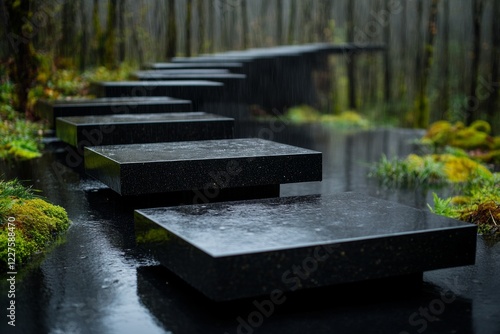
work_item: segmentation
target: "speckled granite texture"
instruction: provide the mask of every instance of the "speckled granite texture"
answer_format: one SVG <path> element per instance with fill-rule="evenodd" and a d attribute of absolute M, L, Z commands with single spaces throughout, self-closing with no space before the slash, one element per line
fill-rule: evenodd
<path fill-rule="evenodd" d="M 204 194 L 209 195 L 223 188 L 276 185 L 287 183 L 318 181 L 322 180 L 322 154 L 319 152 L 256 138 L 249 139 L 213 140 L 148 144 L 116 145 L 92 147 L 86 147 L 84 152 L 85 168 L 88 174 L 99 180 L 121 195 L 141 195 L 198 189 L 202 189 Z"/>
<path fill-rule="evenodd" d="M 474 264 L 476 245 L 476 226 L 391 202 L 353 193 L 343 193 L 334 195 L 322 196 L 317 195 L 247 201 L 138 210 L 135 215 L 137 244 L 153 252 L 161 263 L 211 299 L 222 301 L 277 293 L 321 286 L 420 273 L 429 270 Z"/>

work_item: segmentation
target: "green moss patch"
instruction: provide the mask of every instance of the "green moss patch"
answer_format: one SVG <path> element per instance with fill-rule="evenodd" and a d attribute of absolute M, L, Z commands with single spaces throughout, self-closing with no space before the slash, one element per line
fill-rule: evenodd
<path fill-rule="evenodd" d="M 41 198 L 37 197 L 31 189 L 23 186 L 16 180 L 12 181 L 0 181 L 0 267 L 5 270 L 8 264 L 8 253 L 15 252 L 15 261 L 16 267 L 27 264 L 35 255 L 44 253 L 47 247 L 51 245 L 62 232 L 66 231 L 69 226 L 69 220 L 66 212 L 62 207 L 51 204 Z"/>
<path fill-rule="evenodd" d="M 396 187 L 420 186 L 425 187 L 445 187 L 454 195 L 443 199 L 434 193 L 434 207 L 429 206 L 434 213 L 472 223 L 477 224 L 479 233 L 500 241 L 500 173 L 492 173 L 485 162 L 495 163 L 495 152 L 499 149 L 497 137 L 490 137 L 490 125 L 483 121 L 477 121 L 467 128 L 461 123 L 452 124 L 445 121 L 440 121 L 432 125 L 420 142 L 433 149 L 433 154 L 416 155 L 412 154 L 403 159 L 388 159 L 384 156 L 371 168 L 370 176 L 375 177 L 385 186 Z"/>
<path fill-rule="evenodd" d="M 494 173 L 491 178 L 484 178 L 478 177 L 462 185 L 461 189 L 457 190 L 458 195 L 446 198 L 441 198 L 434 193 L 434 207 L 431 209 L 434 213 L 472 223 L 477 224 L 479 233 L 496 240 L 500 240 L 500 173 Z"/>
<path fill-rule="evenodd" d="M 467 127 L 463 123 L 459 122 L 452 124 L 446 121 L 439 121 L 431 125 L 422 139 L 420 143 L 433 147 L 436 152 L 447 148 L 452 147 L 464 150 L 473 159 L 487 163 L 500 164 L 500 137 L 495 137 L 490 135 L 491 127 L 489 123 L 481 120 L 477 120 Z"/>

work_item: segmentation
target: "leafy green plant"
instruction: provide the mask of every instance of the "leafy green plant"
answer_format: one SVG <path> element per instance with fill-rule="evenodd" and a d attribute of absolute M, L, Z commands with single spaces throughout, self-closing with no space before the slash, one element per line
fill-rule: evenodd
<path fill-rule="evenodd" d="M 13 108 L 14 90 L 14 85 L 8 81 L 0 81 L 0 159 L 13 159 L 22 160 L 35 158 L 41 156 L 42 144 L 41 140 L 43 133 L 43 124 L 25 120 L 22 114 L 18 112 Z"/>
<path fill-rule="evenodd" d="M 465 156 L 457 156 L 450 154 L 437 154 L 421 156 L 415 154 L 411 154 L 404 159 L 395 158 L 390 160 L 383 156 L 380 161 L 373 166 L 369 176 L 378 178 L 384 185 L 395 186 L 409 186 L 416 185 L 439 186 L 447 184 L 451 184 L 468 182 L 477 178 L 488 179 L 492 177 L 492 173 L 484 166 L 477 162 Z"/>
<path fill-rule="evenodd" d="M 30 105 L 33 106 L 37 100 L 42 98 L 52 100 L 89 96 L 89 87 L 91 82 L 96 81 L 112 81 L 127 80 L 132 72 L 138 69 L 133 66 L 124 62 L 115 70 L 110 70 L 105 67 L 99 67 L 85 71 L 84 73 L 80 73 L 75 69 L 67 68 L 54 70 L 47 61 L 42 61 L 43 66 L 39 72 L 37 80 L 37 84 L 30 92 Z"/>
<path fill-rule="evenodd" d="M 14 180 L 8 181 L 0 180 L 0 197 L 3 198 L 31 199 L 36 198 L 35 191 L 30 187 L 25 187 L 19 180 L 15 179 Z"/>
<path fill-rule="evenodd" d="M 43 126 L 40 124 L 20 119 L 17 117 L 13 120 L 3 119 L 0 125 L 0 159 L 15 159 L 22 160 L 35 158 L 41 156 L 41 152 L 42 146 L 41 139 L 43 132 Z"/>
<path fill-rule="evenodd" d="M 422 185 L 431 186 L 438 186 L 446 184 L 446 175 L 444 169 L 444 164 L 440 161 L 435 159 L 431 156 L 420 157 L 413 154 L 404 159 L 397 158 L 389 159 L 384 155 L 371 169 L 369 176 L 377 178 L 384 186 L 418 186 Z"/>

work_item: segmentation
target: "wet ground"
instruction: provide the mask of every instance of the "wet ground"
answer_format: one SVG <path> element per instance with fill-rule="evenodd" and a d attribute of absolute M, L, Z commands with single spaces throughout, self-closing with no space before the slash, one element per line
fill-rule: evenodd
<path fill-rule="evenodd" d="M 6 310 L 8 304 L 6 280 L 2 279 L 0 303 L 5 313 L 0 324 L 0 333 L 285 333 L 500 333 L 500 243 L 491 245 L 478 236 L 477 265 L 426 272 L 421 286 L 411 279 L 369 284 L 360 284 L 287 295 L 281 304 L 268 305 L 265 297 L 226 304 L 213 304 L 135 248 L 132 208 L 122 202 L 106 187 L 82 174 L 80 158 L 71 151 L 65 151 L 62 144 L 55 142 L 43 157 L 34 161 L 1 167 L 5 176 L 31 180 L 49 200 L 66 208 L 73 223 L 62 241 L 35 265 L 18 273 L 16 284 L 16 328 L 7 325 Z M 323 181 L 281 186 L 281 196 L 319 193 L 324 194 L 352 191 L 364 193 L 424 209 L 431 200 L 431 194 L 420 189 L 400 191 L 381 188 L 366 176 L 369 162 L 378 160 L 382 153 L 390 156 L 407 154 L 415 148 L 411 141 L 421 134 L 411 130 L 376 130 L 351 133 L 317 125 L 301 127 L 276 123 L 238 125 L 237 135 L 241 137 L 253 136 L 323 151 Z"/>

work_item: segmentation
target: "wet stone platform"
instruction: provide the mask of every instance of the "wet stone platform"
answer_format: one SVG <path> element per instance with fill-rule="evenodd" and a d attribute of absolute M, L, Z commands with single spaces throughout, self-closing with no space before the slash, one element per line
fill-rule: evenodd
<path fill-rule="evenodd" d="M 395 203 L 363 195 L 350 193 L 323 196 L 315 195 L 186 206 L 137 210 L 135 214 L 136 241 L 138 245 L 151 251 L 159 262 L 209 298 L 218 301 L 225 301 L 249 297 L 266 296 L 279 298 L 285 292 L 345 283 L 416 274 L 431 270 L 475 264 L 476 226 Z"/>
<path fill-rule="evenodd" d="M 179 69 L 147 70 L 143 70 L 134 72 L 130 76 L 131 79 L 136 80 L 141 79 L 141 77 L 148 79 L 151 76 L 155 81 L 154 76 L 164 77 L 173 76 L 173 77 L 185 75 L 210 75 L 233 74 L 227 69 L 220 69 L 215 68 L 201 69 L 195 69 L 189 68 L 187 69 Z"/>
<path fill-rule="evenodd" d="M 206 80 L 220 82 L 227 86 L 232 85 L 239 85 L 243 84 L 246 77 L 244 74 L 230 73 L 219 72 L 207 73 L 208 70 L 200 70 L 200 71 L 180 73 L 173 73 L 165 71 L 142 71 L 136 72 L 133 76 L 134 78 L 142 81 L 155 80 L 161 81 L 162 80 Z"/>
<path fill-rule="evenodd" d="M 86 173 L 102 182 L 122 196 L 132 196 L 200 189 L 208 197 L 221 189 L 232 189 L 248 187 L 263 187 L 264 192 L 270 186 L 278 192 L 273 195 L 279 195 L 279 184 L 318 181 L 322 180 L 322 153 L 315 151 L 255 138 L 249 139 L 236 139 L 183 142 L 86 147 L 84 153 Z M 261 197 L 270 197 L 263 193 Z"/>
<path fill-rule="evenodd" d="M 153 63 L 147 64 L 142 68 L 145 70 L 163 70 L 186 69 L 224 69 L 229 70 L 234 73 L 241 73 L 244 69 L 243 63 L 237 62 L 208 62 L 186 63 L 164 63 L 160 62 L 158 63 Z"/>
<path fill-rule="evenodd" d="M 203 103 L 209 101 L 220 101 L 224 94 L 224 84 L 220 82 L 209 81 L 205 80 L 171 80 L 169 81 L 131 81 L 109 82 L 96 82 L 91 84 L 91 88 L 92 93 L 99 97 L 121 97 L 126 96 L 133 97 L 137 96 L 150 97 L 166 96 L 181 99 L 191 100 L 194 110 L 203 110 Z"/>
<path fill-rule="evenodd" d="M 48 121 L 50 126 L 54 128 L 57 117 L 93 115 L 131 114 L 150 113 L 181 112 L 188 112 L 192 110 L 191 102 L 188 100 L 184 100 L 167 97 L 136 97 L 132 96 L 126 97 L 121 96 L 108 98 L 104 97 L 98 98 L 81 98 L 69 100 L 57 100 L 53 101 L 43 100 L 38 100 L 35 106 L 35 111 L 39 117 Z"/>
<path fill-rule="evenodd" d="M 186 113 L 170 113 L 88 116 L 63 117 L 57 119 L 56 134 L 61 140 L 73 146 L 80 148 L 84 146 L 109 145 L 164 142 L 205 140 L 212 139 L 232 139 L 234 135 L 234 119 L 202 112 L 190 112 Z"/>

